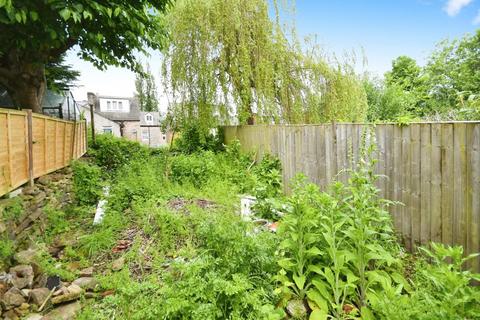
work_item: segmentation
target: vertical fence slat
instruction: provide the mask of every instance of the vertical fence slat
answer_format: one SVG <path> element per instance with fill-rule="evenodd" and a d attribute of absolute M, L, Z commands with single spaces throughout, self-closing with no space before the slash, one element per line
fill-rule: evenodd
<path fill-rule="evenodd" d="M 442 204 L 442 242 L 449 245 L 453 244 L 453 191 L 452 183 L 453 179 L 453 130 L 453 124 L 442 124 L 442 147 L 441 162 L 442 182 L 441 186 L 442 190 L 441 200 Z"/>
<path fill-rule="evenodd" d="M 431 124 L 425 124 L 420 127 L 420 136 L 421 141 L 420 169 L 421 183 L 420 187 L 421 191 L 420 216 L 421 221 L 420 236 L 420 241 L 422 245 L 426 245 L 431 239 L 431 205 L 431 158 L 432 154 L 431 133 Z"/>
<path fill-rule="evenodd" d="M 471 185 L 472 197 L 471 211 L 470 238 L 469 242 L 470 244 L 470 252 L 480 252 L 480 180 L 480 124 L 475 124 L 472 132 L 470 165 L 471 171 L 470 181 Z M 480 257 L 477 257 L 472 263 L 472 267 L 478 272 L 480 272 Z"/>

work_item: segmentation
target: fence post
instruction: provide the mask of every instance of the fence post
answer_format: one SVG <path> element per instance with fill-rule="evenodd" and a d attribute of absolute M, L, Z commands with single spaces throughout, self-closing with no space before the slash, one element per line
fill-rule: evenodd
<path fill-rule="evenodd" d="M 84 129 L 84 133 L 85 135 L 84 140 L 85 148 L 86 149 L 82 150 L 86 152 L 88 149 L 88 128 L 86 120 L 83 120 L 82 125 L 83 123 Z"/>
<path fill-rule="evenodd" d="M 28 164 L 29 186 L 33 187 L 34 183 L 33 166 L 33 130 L 32 125 L 33 121 L 32 116 L 32 110 L 30 109 L 26 109 L 27 117 L 27 122 L 28 142 L 28 146 L 27 144 L 28 152 Z"/>
<path fill-rule="evenodd" d="M 92 145 L 95 146 L 96 139 L 95 138 L 95 132 L 94 115 L 94 105 L 92 104 L 90 104 L 90 111 L 91 123 L 92 141 Z"/>
<path fill-rule="evenodd" d="M 75 158 L 75 152 L 76 140 L 77 122 L 78 121 L 74 120 L 73 125 L 72 141 L 71 152 L 71 156 L 70 160 L 76 159 Z"/>

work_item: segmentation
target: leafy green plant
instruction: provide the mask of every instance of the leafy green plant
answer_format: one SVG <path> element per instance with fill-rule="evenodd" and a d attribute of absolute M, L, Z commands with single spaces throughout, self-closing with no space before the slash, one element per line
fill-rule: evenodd
<path fill-rule="evenodd" d="M 92 205 L 97 203 L 101 196 L 102 192 L 102 182 L 101 178 L 102 174 L 101 170 L 98 166 L 79 160 L 72 162 L 73 178 L 73 190 L 77 203 L 81 205 Z"/>
<path fill-rule="evenodd" d="M 221 135 L 222 131 L 221 129 L 217 129 L 219 134 L 215 135 L 208 131 L 202 130 L 199 125 L 194 123 L 190 123 L 183 128 L 180 133 L 180 137 L 174 140 L 174 150 L 186 154 L 190 154 L 201 151 L 213 151 L 215 152 L 223 150 L 223 136 Z"/>
<path fill-rule="evenodd" d="M 416 271 L 412 280 L 412 290 L 408 293 L 389 291 L 374 293 L 370 298 L 374 310 L 379 318 L 399 320 L 416 319 L 422 320 L 445 319 L 459 320 L 464 319 L 477 319 L 480 313 L 480 306 L 478 302 L 480 298 L 480 287 L 470 285 L 473 280 L 480 281 L 480 275 L 464 269 L 465 263 L 470 260 L 476 258 L 479 254 L 474 254 L 464 257 L 463 247 L 457 246 L 453 247 L 432 243 L 431 249 L 420 248 L 421 255 L 416 263 Z"/>
<path fill-rule="evenodd" d="M 93 157 L 97 165 L 105 169 L 109 172 L 112 173 L 122 166 L 127 164 L 131 161 L 137 159 L 145 159 L 150 155 L 150 150 L 146 147 L 137 142 L 121 138 L 118 138 L 108 134 L 96 135 L 96 142 L 89 150 L 89 155 Z"/>
<path fill-rule="evenodd" d="M 333 185 L 330 193 L 321 193 L 316 185 L 308 184 L 301 177 L 296 183 L 292 197 L 289 199 L 292 209 L 282 220 L 280 236 L 285 239 L 280 246 L 282 258 L 278 261 L 282 269 L 278 276 L 279 290 L 283 294 L 284 303 L 293 299 L 297 299 L 307 302 L 315 319 L 325 319 L 330 316 L 337 319 L 354 318 L 360 315 L 364 319 L 374 319 L 369 302 L 369 293 L 385 290 L 402 291 L 407 284 L 400 272 L 401 264 L 397 257 L 400 251 L 392 228 L 391 217 L 385 209 L 389 202 L 378 198 L 378 191 L 374 185 L 375 177 L 372 173 L 372 162 L 368 161 L 369 152 L 365 151 L 357 169 L 349 172 L 350 176 L 347 184 L 337 183 Z"/>

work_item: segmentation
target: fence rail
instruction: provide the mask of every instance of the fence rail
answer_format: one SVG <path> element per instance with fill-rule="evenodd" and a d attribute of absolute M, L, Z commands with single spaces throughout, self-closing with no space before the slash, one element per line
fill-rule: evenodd
<path fill-rule="evenodd" d="M 20 111 L 0 108 L 0 196 L 36 178 L 66 166 L 74 159 L 81 157 L 86 151 L 86 126 L 84 121 L 79 122 L 67 121 L 38 114 L 33 114 L 29 111 Z"/>
<path fill-rule="evenodd" d="M 480 252 L 480 122 L 446 122 L 442 123 L 417 123 L 406 126 L 400 126 L 393 124 L 379 124 L 373 127 L 377 147 L 375 172 L 385 177 L 378 180 L 378 186 L 382 197 L 403 203 L 390 208 L 396 229 L 401 234 L 406 248 L 412 250 L 418 245 L 433 241 L 451 245 L 462 245 L 467 253 Z M 333 124 L 321 125 L 235 126 L 225 127 L 225 139 L 227 143 L 236 138 L 240 141 L 244 150 L 257 152 L 258 157 L 267 152 L 277 155 L 282 163 L 284 180 L 287 184 L 296 173 L 302 172 L 324 190 L 333 179 L 343 181 L 347 179 L 346 175 L 339 172 L 354 165 L 358 159 L 362 138 L 362 132 L 370 125 L 360 124 Z M 468 265 L 480 272 L 480 256 Z"/>

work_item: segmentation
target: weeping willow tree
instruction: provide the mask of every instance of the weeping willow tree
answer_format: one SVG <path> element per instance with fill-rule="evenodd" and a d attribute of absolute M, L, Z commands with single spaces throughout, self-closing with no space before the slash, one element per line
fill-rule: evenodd
<path fill-rule="evenodd" d="M 365 93 L 354 72 L 340 64 L 328 64 L 319 50 L 307 50 L 296 39 L 294 30 L 288 34 L 280 25 L 278 6 L 274 3 L 276 17 L 272 20 L 269 14 L 269 5 L 267 0 L 177 0 L 165 18 L 169 36 L 169 43 L 164 53 L 163 71 L 164 87 L 170 98 L 169 115 L 171 120 L 181 125 L 193 121 L 206 129 L 219 124 L 238 123 L 242 124 L 265 123 L 316 123 L 330 121 L 359 121 L 365 118 L 367 105 Z"/>

